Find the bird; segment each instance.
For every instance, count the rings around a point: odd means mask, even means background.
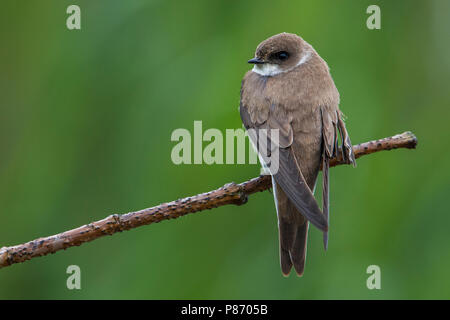
[[[332,158],[341,157],[344,162],[356,166],[355,156],[353,152],[351,141],[344,122],[344,116],[339,107],[340,97],[327,65],[311,45],[298,35],[290,33],[280,33],[266,39],[257,46],[254,57],[247,61],[254,66],[244,76],[241,85],[239,110],[242,122],[247,131],[253,130],[257,132],[277,130],[279,138],[267,133],[267,143],[263,143],[260,135],[249,135],[251,141],[261,156],[261,147],[266,148],[265,153],[270,156],[276,153],[278,157],[278,168],[270,170],[278,223],[280,264],[283,276],[288,276],[293,266],[298,276],[303,276],[305,265],[309,222],[323,232],[323,243],[326,251],[328,246],[329,204],[329,163]],[[323,180],[322,186],[323,198],[321,210],[314,196],[316,183],[321,167]],[[263,166],[268,166],[268,157],[261,157]]]

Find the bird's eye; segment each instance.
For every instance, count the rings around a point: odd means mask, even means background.
[[[282,61],[283,61],[289,58],[289,54],[285,51],[280,51],[275,54],[276,58]]]

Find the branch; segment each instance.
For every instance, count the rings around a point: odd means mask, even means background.
[[[271,176],[261,176],[239,184],[231,183],[216,190],[174,201],[138,211],[120,215],[118,214],[111,215],[101,220],[55,235],[38,239],[19,245],[0,248],[0,268],[29,260],[36,257],[42,256],[85,243],[107,235],[112,235],[116,233],[165,220],[177,218],[184,215],[231,204],[240,205],[245,204],[249,195],[271,188]],[[418,140],[410,131],[401,134],[386,138],[357,145],[353,147],[356,158],[380,151],[401,148],[415,149]],[[344,164],[341,157],[330,161],[330,166]]]

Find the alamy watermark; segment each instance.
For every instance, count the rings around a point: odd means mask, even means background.
[[[69,290],[73,290],[75,289],[80,290],[81,288],[81,270],[79,266],[77,265],[71,265],[67,267],[66,272],[66,273],[71,275],[66,279],[66,285]]]
[[[367,278],[366,285],[369,290],[377,289],[380,290],[381,288],[381,270],[379,266],[377,265],[371,265],[367,267],[366,273],[371,275]]]
[[[279,129],[251,129],[245,130],[241,128],[237,129],[226,129],[224,134],[220,129],[212,128],[203,131],[202,121],[194,121],[193,130],[182,128],[175,129],[171,135],[171,141],[178,143],[172,148],[171,157],[172,162],[177,165],[184,164],[246,164],[258,164],[258,156],[263,168],[261,174],[277,174],[279,166]]]
[[[72,30],[80,30],[81,28],[81,10],[79,6],[77,5],[69,5],[66,10],[66,13],[70,15],[66,18],[66,25],[67,29]]]
[[[381,10],[379,6],[377,5],[371,5],[367,7],[366,12],[366,13],[371,15],[367,18],[366,25],[369,30],[372,30],[377,29],[377,30],[381,29]]]

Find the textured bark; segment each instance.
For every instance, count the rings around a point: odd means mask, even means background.
[[[101,220],[87,224],[78,228],[63,232],[52,236],[36,239],[26,243],[9,247],[0,248],[0,268],[29,260],[35,257],[42,256],[85,243],[107,235],[170,219],[174,219],[187,214],[230,204],[241,205],[246,203],[249,195],[269,189],[271,185],[271,176],[261,176],[239,184],[230,183],[216,190],[201,194],[158,205],[158,206],[120,215],[118,214],[111,215]],[[417,144],[417,139],[410,131],[395,136],[360,144],[353,147],[356,158],[379,151],[400,148],[414,149]],[[330,167],[344,164],[341,158],[330,160]]]

